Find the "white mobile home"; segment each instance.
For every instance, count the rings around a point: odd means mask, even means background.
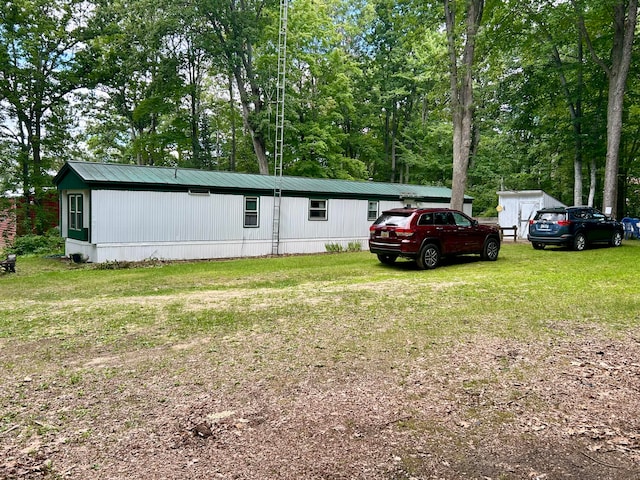
[[[498,203],[498,221],[501,228],[506,229],[516,226],[518,238],[526,239],[528,235],[528,224],[538,209],[562,206],[566,206],[553,197],[540,190],[528,190],[524,191],[501,191],[497,192],[499,198]]]
[[[275,177],[269,176],[176,168],[81,162],[67,162],[53,179],[60,195],[60,227],[67,255],[79,254],[91,262],[120,261],[139,261],[149,259],[201,259],[325,252],[327,244],[339,244],[345,247],[351,242],[360,242],[365,249],[369,227],[382,210],[407,205],[448,207],[450,200],[451,189],[442,187],[289,177],[282,177],[277,186]],[[471,214],[471,198],[466,197],[464,207],[465,213]]]

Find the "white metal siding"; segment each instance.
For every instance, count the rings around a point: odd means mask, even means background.
[[[361,200],[327,199],[327,220],[309,220],[309,198],[292,198],[282,198],[280,226],[280,239],[307,239],[324,238],[367,237],[370,222],[367,218],[368,201]]]
[[[264,240],[270,239],[271,225],[271,214],[264,204],[270,202],[260,202],[261,215],[259,228],[243,228],[244,199],[243,195],[191,195],[185,192],[165,192],[111,191],[101,190],[93,192],[92,213],[92,242],[97,243],[183,242],[211,241]]]
[[[259,196],[259,228],[244,228],[244,196],[228,194],[192,195],[185,192],[125,191],[94,190],[85,206],[86,213],[91,212],[90,226],[91,244],[67,239],[66,254],[81,253],[93,262],[119,261],[139,261],[147,259],[197,259],[242,257],[267,255],[271,254],[273,201],[271,196]],[[327,220],[309,220],[309,198],[283,197],[280,212],[280,254],[325,252],[327,243],[337,243],[346,248],[350,242],[358,242],[366,249],[371,221],[367,218],[368,200],[327,199]],[[403,201],[379,201],[379,211],[403,206]],[[419,205],[445,207],[449,205],[436,203]]]
[[[532,190],[528,191],[498,192],[499,198],[499,205],[503,208],[498,212],[499,226],[509,228],[515,225],[518,227],[518,237],[524,239],[528,238],[528,223],[538,209],[551,207],[566,206],[553,197],[540,190]]]

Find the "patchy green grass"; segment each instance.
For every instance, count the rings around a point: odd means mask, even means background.
[[[1,274],[0,337],[29,340],[53,337],[81,336],[76,342],[96,341],[116,343],[133,335],[143,344],[156,345],[168,337],[213,334],[259,325],[267,331],[276,323],[293,331],[313,328],[314,324],[334,323],[363,339],[391,342],[396,334],[412,331],[426,339],[484,332],[494,335],[522,337],[543,335],[556,331],[556,325],[594,323],[615,331],[638,325],[640,308],[637,283],[640,243],[627,241],[622,248],[600,248],[579,252],[557,249],[535,251],[526,243],[504,244],[498,262],[482,262],[473,257],[453,260],[434,271],[419,271],[409,262],[400,261],[393,267],[383,266],[368,252],[185,263],[181,262],[118,270],[102,270],[90,265],[79,266],[56,260],[33,257],[19,258],[17,275]]]
[[[118,353],[204,338],[222,338],[234,332],[255,332],[282,344],[278,356],[309,357],[309,348],[320,363],[343,361],[357,355],[377,355],[382,351],[412,355],[436,345],[479,334],[523,340],[570,334],[578,329],[595,325],[613,333],[638,326],[640,308],[636,280],[640,244],[628,241],[622,248],[602,248],[578,252],[556,249],[535,251],[526,243],[504,245],[498,262],[483,262],[474,257],[454,259],[434,271],[419,271],[412,263],[401,261],[391,267],[380,264],[374,256],[365,252],[203,262],[175,262],[115,270],[99,269],[91,265],[75,265],[52,259],[20,257],[17,274],[0,276],[3,300],[0,306],[0,338],[24,343],[46,341],[43,357],[70,357],[98,345]]]
[[[207,339],[213,349],[221,349],[220,340],[236,334],[264,337],[269,349],[253,353],[256,369],[262,364],[334,364],[358,360],[414,357],[429,349],[479,335],[523,341],[562,337],[595,327],[615,335],[637,326],[640,321],[640,296],[637,292],[639,242],[626,242],[622,248],[600,248],[579,252],[557,249],[533,250],[528,243],[504,244],[498,262],[482,262],[476,257],[453,259],[434,271],[419,271],[411,262],[401,261],[391,267],[380,264],[374,255],[364,252],[218,261],[159,263],[124,269],[106,269],[35,257],[19,257],[17,275],[0,275],[3,301],[0,305],[0,340],[27,345],[25,356],[33,349],[30,362],[46,364],[47,359],[90,357],[96,349],[118,354]],[[0,356],[0,363],[8,369],[17,359]]]
[[[174,478],[181,465],[172,455],[201,438],[193,438],[193,423],[206,414],[242,409],[231,429],[241,429],[227,447],[206,451],[196,444],[204,479],[211,475],[207,467],[260,450],[259,458],[278,462],[281,455],[308,446],[307,464],[316,466],[320,451],[329,459],[343,459],[336,472],[373,460],[377,450],[382,460],[393,444],[399,474],[367,478],[429,478],[426,473],[450,464],[444,478],[526,478],[555,459],[559,441],[567,452],[575,452],[587,440],[594,449],[601,448],[588,425],[607,425],[630,456],[617,458],[634,466],[636,449],[634,423],[637,410],[637,334],[640,321],[640,298],[637,285],[640,242],[629,241],[620,248],[600,248],[579,252],[557,249],[535,250],[527,243],[505,243],[497,262],[484,262],[475,257],[452,259],[436,270],[421,271],[405,260],[388,267],[366,252],[200,262],[157,262],[124,268],[104,268],[30,256],[18,257],[17,274],[0,274],[0,428],[7,460],[0,464],[0,476],[18,465],[32,465],[60,476],[79,467],[77,478],[102,478],[101,469],[145,467],[128,478],[147,478],[150,461],[158,468],[174,465],[162,478]],[[531,443],[530,458],[519,458],[516,465],[496,468],[521,450],[522,438]],[[583,478],[603,478],[604,463],[595,463]],[[133,462],[118,461],[128,449],[145,456]],[[576,458],[567,458],[557,472],[574,471]],[[334,438],[348,443],[313,444],[314,440]],[[86,459],[86,451],[107,453]],[[353,471],[338,477],[361,478]],[[300,470],[291,478],[309,478]]]

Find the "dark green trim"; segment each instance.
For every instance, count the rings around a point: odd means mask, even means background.
[[[69,238],[81,241],[88,241],[89,237],[89,232],[88,228],[84,228],[81,230],[74,230],[68,229],[67,233]]]
[[[57,186],[58,190],[85,190],[90,188],[88,184],[80,177],[74,172],[71,169],[61,180]]]

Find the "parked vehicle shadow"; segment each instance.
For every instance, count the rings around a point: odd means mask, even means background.
[[[569,246],[563,245],[546,245],[544,249],[540,250],[551,252],[572,252],[581,253],[575,250]],[[591,244],[586,247],[585,250],[607,250],[611,248],[608,244],[598,243],[600,244]],[[624,242],[623,242],[621,246],[624,246]]]
[[[479,263],[484,263],[480,257],[473,255],[461,255],[459,256],[445,256],[440,262],[440,268],[449,266],[470,264]],[[391,265],[381,263],[377,263],[377,267],[384,269],[390,269],[412,271],[423,271],[418,266],[416,262],[412,260],[399,258]]]

